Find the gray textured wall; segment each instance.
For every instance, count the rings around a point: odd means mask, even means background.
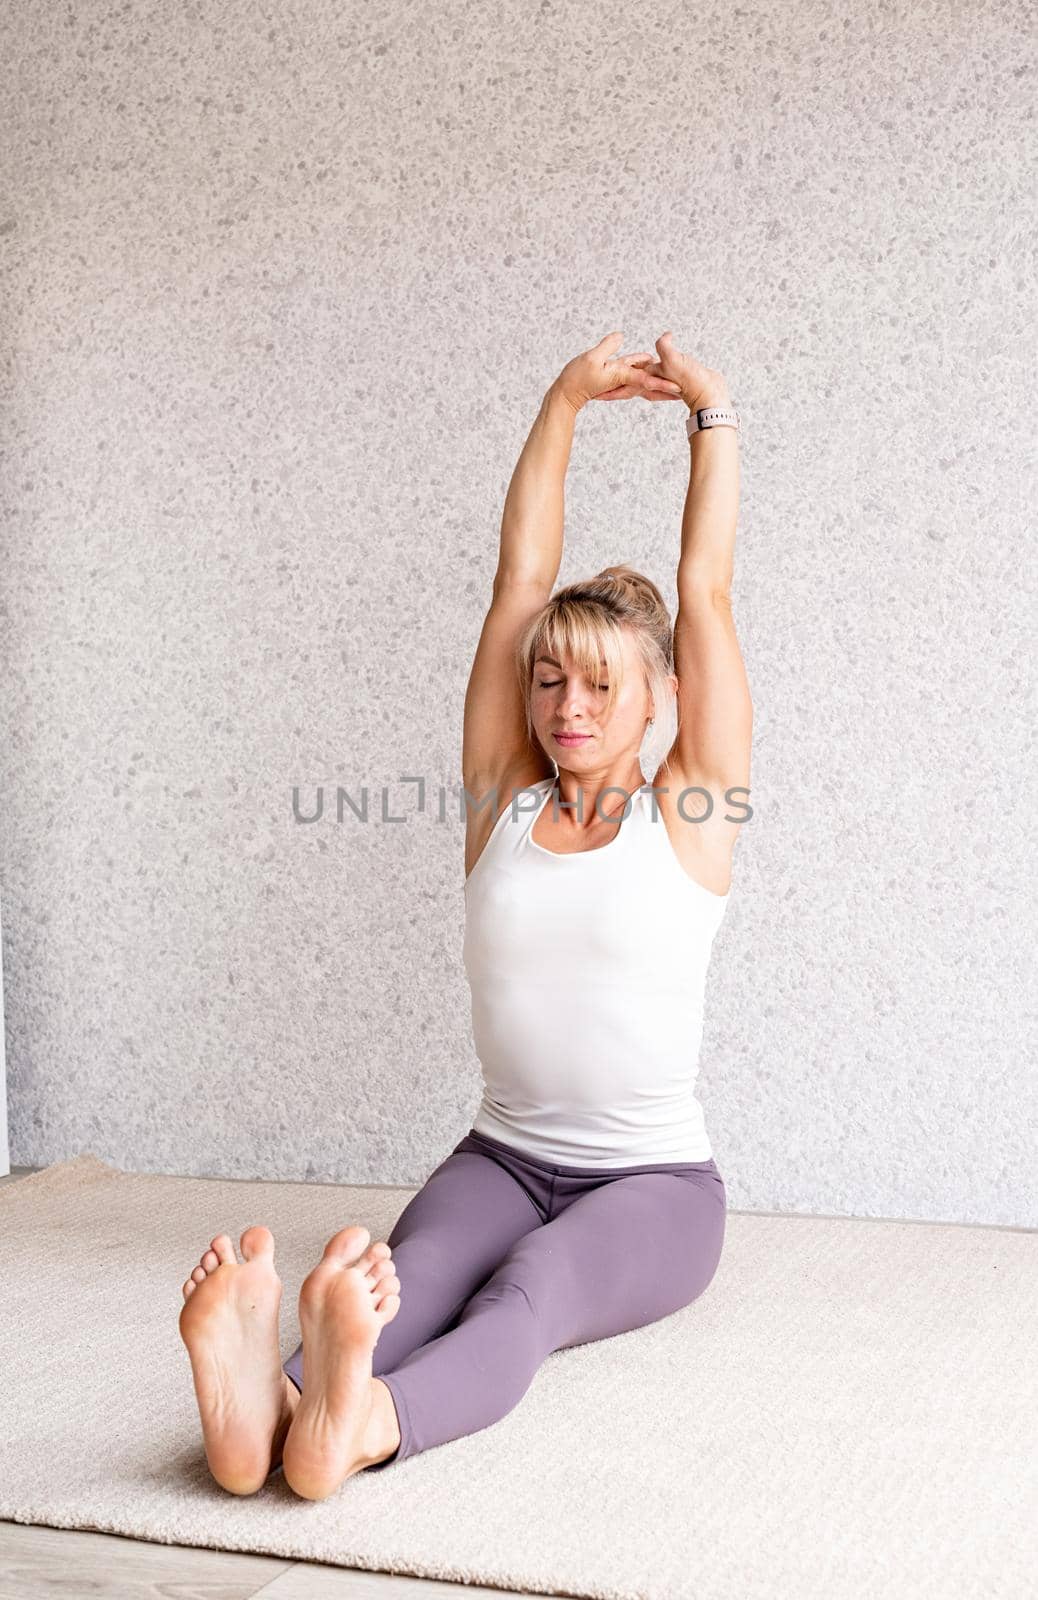
[[[540,5],[33,6],[15,0],[0,23],[10,85],[3,132],[4,390],[2,895],[12,1161],[40,1165],[86,1150],[137,1170],[417,1184],[467,1129],[479,1095],[462,958],[462,827],[456,812],[464,686],[490,591],[505,487],[546,385],[566,359],[616,327],[637,350],[664,331],[727,374],[744,423],[735,607],[756,709],[752,821],[737,849],[732,901],[712,964],[699,1092],[733,1207],[1037,1225],[1036,1126],[1033,569],[1035,280],[1033,16],[1025,4],[644,6]],[[681,406],[594,405],[579,418],[567,493],[567,549],[559,581],[626,559],[652,573],[671,601],[688,460]],[[335,785],[371,792],[370,822],[334,818]],[[322,822],[293,820],[293,786],[306,809],[325,785]],[[382,784],[402,824],[378,820]],[[406,773],[427,779],[422,815]]]

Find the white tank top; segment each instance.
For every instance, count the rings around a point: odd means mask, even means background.
[[[547,850],[531,838],[535,820],[552,796],[557,780],[550,776],[517,793],[505,807],[465,884],[466,915],[463,959],[471,991],[473,1036],[485,1086],[473,1129],[552,1163],[601,1167],[709,1160],[713,1154],[695,1088],[702,1031],[703,999],[711,948],[731,894],[719,896],[691,879],[677,858],[649,785],[632,795],[626,817],[606,846],[565,855]],[[619,794],[605,797],[602,809],[617,805]]]

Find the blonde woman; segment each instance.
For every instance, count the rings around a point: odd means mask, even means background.
[[[291,1489],[308,1500],[326,1499],[354,1472],[385,1467],[493,1424],[519,1403],[548,1353],[650,1324],[696,1301],[716,1274],[725,1234],[726,1194],[694,1090],[710,949],[727,907],[733,848],[748,807],[752,707],[729,600],[738,499],[738,424],[723,377],[659,338],[655,351],[619,358],[617,332],[567,364],[546,395],[509,486],[491,602],[477,647],[464,708],[463,775],[467,806],[464,960],[484,1089],[472,1127],[404,1208],[385,1243],[357,1225],[336,1232],[300,1291],[301,1345],[282,1365],[277,1334],[281,1287],[268,1228],[246,1229],[239,1264],[229,1235],[217,1235],[184,1285],[180,1327],[190,1355],[210,1471],[228,1491],[253,1494],[280,1463]],[[577,415],[589,402],[636,398],[684,401],[696,418],[677,572],[678,610],[673,628],[658,588],[630,567],[618,565],[552,593],[562,557],[564,483]]]

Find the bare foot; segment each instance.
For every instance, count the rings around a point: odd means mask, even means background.
[[[354,1225],[337,1232],[327,1243],[321,1260],[301,1285],[299,1307],[303,1352],[303,1390],[283,1448],[284,1479],[299,1496],[316,1501],[330,1496],[346,1478],[376,1460],[366,1452],[367,1425],[372,1409],[372,1355],[381,1331],[400,1309],[399,1280],[395,1275],[389,1245],[382,1241],[365,1248],[371,1236],[366,1228]]]
[[[282,1285],[274,1266],[274,1239],[268,1227],[252,1226],[239,1239],[245,1264],[239,1264],[229,1235],[217,1235],[183,1286],[184,1302],[178,1326],[189,1353],[208,1463],[213,1476],[228,1492],[249,1495],[260,1489],[275,1464],[294,1409],[279,1354],[278,1322]]]

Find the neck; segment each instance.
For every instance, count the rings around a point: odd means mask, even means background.
[[[555,780],[561,801],[572,808],[566,813],[577,826],[590,826],[596,821],[614,819],[620,820],[631,796],[646,784],[640,766],[633,770],[627,769],[620,775],[613,773],[592,773],[578,774],[559,768]]]

